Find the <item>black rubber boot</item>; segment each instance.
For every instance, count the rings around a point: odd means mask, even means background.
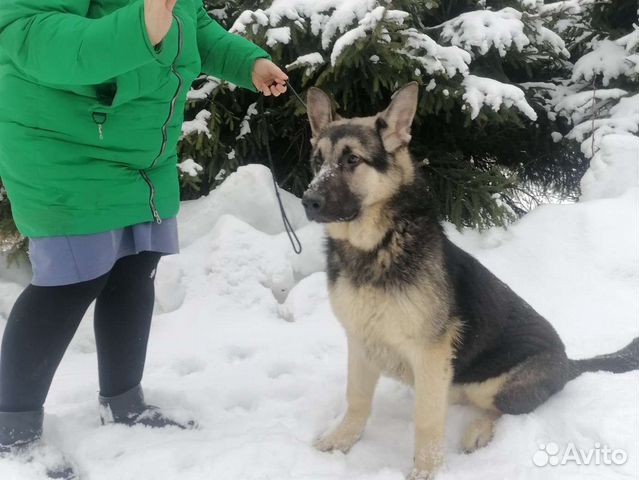
[[[192,429],[197,428],[196,422],[192,420],[182,422],[168,417],[157,407],[146,404],[144,399],[143,391],[140,384],[132,389],[120,395],[112,397],[99,396],[100,410],[100,416],[103,425],[112,424],[122,424],[130,426],[141,425],[154,428],[177,427],[181,429]]]
[[[44,414],[42,410],[31,412],[0,412],[0,457],[25,463],[37,462],[42,464],[49,479],[75,480],[79,478],[72,465],[58,449],[45,443],[41,439]]]

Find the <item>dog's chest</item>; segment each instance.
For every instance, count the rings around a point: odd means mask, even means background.
[[[348,278],[340,277],[329,288],[331,305],[336,316],[345,329],[349,339],[357,341],[369,359],[373,363],[386,374],[411,384],[413,379],[410,357],[415,348],[425,348],[432,333],[432,316],[435,299],[429,298],[428,294],[416,288],[401,292],[391,293],[383,289],[369,286],[355,286]]]

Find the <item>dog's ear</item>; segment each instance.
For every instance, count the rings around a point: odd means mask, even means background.
[[[307,96],[307,112],[311,127],[313,137],[317,137],[324,127],[333,121],[333,116],[331,100],[323,91],[312,86],[308,91]]]
[[[387,109],[379,114],[376,122],[376,126],[382,138],[386,150],[391,153],[402,147],[407,146],[411,139],[411,126],[415,116],[417,107],[419,92],[419,88],[417,82],[411,82],[396,92],[391,103]]]

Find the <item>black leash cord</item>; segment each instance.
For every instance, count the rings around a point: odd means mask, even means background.
[[[275,176],[275,169],[270,146],[270,142],[268,134],[268,125],[265,125],[265,144],[268,161],[269,161],[275,193],[284,227],[294,251],[298,255],[302,253],[302,245],[289,219],[283,204]],[[306,107],[306,104],[295,90],[289,83],[288,86],[300,102]],[[266,123],[265,112],[262,97],[260,101],[262,113],[262,121]]]
[[[307,106],[305,102],[295,89],[290,83],[291,82],[287,82],[287,85],[288,87],[294,95],[304,107],[306,110],[307,108]]]
[[[292,225],[291,224],[284,207],[280,194],[278,185],[275,176],[275,170],[268,138],[268,133],[266,133],[267,137],[266,142],[266,151],[270,166],[274,188],[284,226],[294,251],[298,256],[302,251],[302,245]]]

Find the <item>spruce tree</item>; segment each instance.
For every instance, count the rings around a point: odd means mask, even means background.
[[[334,97],[336,109],[346,116],[371,115],[385,108],[394,89],[414,79],[422,85],[422,95],[414,129],[412,149],[430,186],[424,200],[432,202],[443,217],[457,224],[482,227],[507,222],[528,211],[537,202],[545,200],[549,190],[557,197],[576,196],[580,179],[588,163],[573,143],[554,141],[553,132],[568,133],[570,123],[548,111],[546,101],[533,94],[526,94],[524,86],[533,82],[549,82],[570,74],[569,53],[562,38],[552,30],[551,18],[542,16],[538,2],[499,1],[487,2],[466,0],[378,1],[354,0],[317,3],[304,0],[276,1],[225,3],[223,8],[208,7],[229,28],[268,48],[276,62],[287,67],[293,86],[302,91],[313,85],[322,88]],[[185,198],[203,193],[239,164],[265,161],[264,142],[270,140],[276,161],[276,176],[282,186],[300,195],[311,177],[308,161],[310,134],[303,109],[294,97],[257,101],[253,95],[231,93],[226,86],[210,79],[202,79],[203,88],[211,91],[211,105],[196,99],[191,105],[192,116],[209,107],[212,112],[209,133],[187,135],[181,153],[206,167],[200,183],[184,189]]]
[[[395,89],[413,79],[421,84],[421,98],[414,128],[412,150],[429,185],[423,199],[433,204],[442,217],[460,226],[486,226],[506,223],[548,199],[578,199],[579,184],[601,135],[611,130],[637,133],[639,97],[639,38],[635,0],[570,0],[545,4],[540,0],[323,0],[289,0],[233,1],[205,0],[206,9],[224,25],[270,50],[274,61],[289,70],[291,84],[303,94],[311,86],[321,87],[333,97],[337,111],[347,116],[370,115],[384,109]],[[308,163],[310,131],[303,106],[291,95],[269,100],[203,74],[188,93],[186,116],[178,151],[182,198],[189,199],[206,194],[240,165],[266,162],[265,145],[269,142],[275,161],[275,175],[281,186],[300,195],[312,177]],[[25,246],[16,234],[7,197],[0,188],[0,236],[3,250]]]

